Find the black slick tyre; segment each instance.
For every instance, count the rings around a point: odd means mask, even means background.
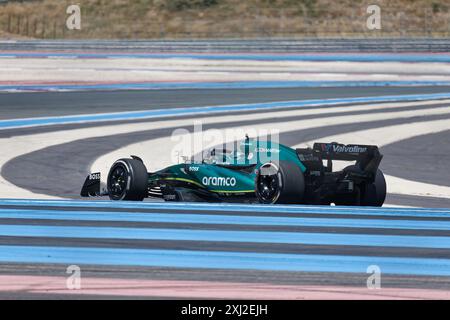
[[[263,164],[258,171],[255,183],[255,191],[258,201],[265,204],[287,204],[302,203],[303,198],[305,191],[305,185],[304,176],[299,166],[292,162],[286,161],[281,161],[277,163],[272,163],[272,162]]]
[[[363,206],[368,206],[381,207],[384,203],[386,196],[387,191],[386,190],[386,183],[383,172],[378,169],[373,183],[364,185],[361,195],[361,199],[360,204]]]
[[[148,181],[148,175],[146,167],[140,160],[134,159],[120,159],[113,164],[109,172],[107,182],[108,193],[111,200],[118,200],[141,201],[148,195],[148,191],[147,187]]]

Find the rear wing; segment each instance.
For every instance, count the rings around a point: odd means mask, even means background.
[[[377,146],[369,145],[361,145],[351,144],[347,145],[335,143],[314,143],[313,150],[320,153],[323,159],[350,161],[361,160],[359,159],[370,157],[375,157],[381,155]]]
[[[356,166],[363,172],[375,176],[376,173],[383,156],[379,151],[378,147],[373,145],[361,145],[351,144],[347,145],[336,143],[315,143],[312,149],[296,149],[298,155],[300,159],[308,169],[308,167],[316,171],[322,164],[322,160],[328,160],[327,168],[330,172],[332,168],[331,160],[356,161]]]

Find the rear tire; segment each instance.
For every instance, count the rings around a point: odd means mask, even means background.
[[[285,161],[281,161],[278,163],[267,163],[261,166],[256,177],[255,188],[255,192],[259,202],[266,204],[288,204],[301,203],[305,192],[305,185],[304,176],[299,166],[292,162]]]
[[[363,206],[368,206],[381,207],[385,201],[386,195],[386,182],[382,171],[378,169],[375,177],[375,181],[373,183],[364,185],[361,195],[361,199],[360,204]]]
[[[120,159],[113,164],[109,172],[107,182],[108,193],[111,200],[142,201],[148,194],[148,175],[146,167],[140,160],[134,159]]]

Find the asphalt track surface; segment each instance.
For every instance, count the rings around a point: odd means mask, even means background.
[[[444,93],[450,92],[450,87],[442,86],[424,86],[422,87],[358,87],[354,88],[338,87],[315,88],[237,89],[197,89],[130,91],[98,91],[76,92],[49,92],[27,93],[0,93],[0,120],[17,118],[61,116],[69,115],[160,109],[165,108],[175,108],[233,104],[242,104],[263,102],[337,98],[362,97],[393,95]]]
[[[1,246],[11,246],[16,249],[32,247],[75,248],[81,252],[85,249],[94,248],[118,250],[175,250],[242,253],[317,255],[341,257],[347,259],[358,256],[377,258],[440,259],[446,263],[450,258],[450,248],[440,245],[440,239],[450,237],[449,218],[445,216],[434,216],[431,210],[429,216],[375,215],[367,213],[323,213],[318,217],[316,212],[301,211],[291,214],[276,212],[244,212],[188,209],[116,208],[96,209],[98,216],[118,213],[165,214],[169,217],[176,215],[220,216],[240,219],[255,217],[320,218],[309,225],[211,223],[210,219],[202,223],[164,220],[156,221],[122,221],[116,218],[102,220],[64,219],[64,214],[92,211],[90,205],[75,208],[63,206],[38,205],[25,208],[42,217],[27,217],[20,215],[4,217],[8,210],[22,210],[20,206],[2,203],[0,210]],[[231,90],[185,90],[43,93],[0,94],[0,119],[152,109],[276,101],[450,92],[449,87],[375,87],[371,88],[310,88]],[[206,283],[214,288],[220,283],[266,284],[272,287],[316,285],[364,288],[368,276],[364,269],[359,272],[326,272],[206,268],[123,265],[105,266],[76,259],[55,263],[37,257],[35,262],[0,263],[0,274],[7,277],[19,276],[66,277],[66,265],[81,263],[84,277],[90,278],[152,281],[143,294],[123,294],[124,290],[113,293],[115,297],[140,298],[144,296],[156,299],[187,297],[177,293],[176,283],[181,281]],[[39,193],[75,198],[93,160],[119,147],[144,140],[171,135],[173,128],[168,128],[80,140],[54,146],[17,157],[3,167],[2,174],[7,180],[23,188]],[[386,173],[412,180],[449,186],[448,171],[448,155],[450,151],[449,130],[440,133],[420,136],[384,146],[381,151],[386,155],[381,167]],[[249,237],[258,237],[257,233],[287,233],[293,236],[314,233],[325,239],[334,235],[356,236],[411,237],[411,243],[419,243],[426,238],[430,246],[389,245],[389,239],[377,245],[357,243],[304,243],[281,243],[277,241],[229,241],[224,238],[206,241],[199,238],[204,231],[249,232]],[[398,118],[353,124],[349,126],[340,125],[293,131],[281,134],[281,142],[291,145],[340,133],[416,121],[447,119],[445,115],[430,115],[418,119]],[[407,274],[383,274],[384,287],[450,291],[450,277],[438,273],[429,275]],[[111,297],[111,292],[99,289],[78,294],[60,290],[33,290],[32,286],[20,293],[0,294],[5,298],[94,298]],[[448,199],[389,195],[388,202],[395,204],[429,207],[450,207]],[[176,230],[176,234],[189,234],[193,238],[164,239],[142,236],[124,240],[116,228],[125,228],[157,234],[158,230]],[[2,132],[1,137],[15,136],[58,130],[65,126],[13,129]],[[104,237],[92,235],[76,236],[80,228],[92,228],[100,232],[109,228],[110,234]],[[152,287],[158,281],[173,281],[173,291],[159,291]],[[349,225],[325,225],[326,218],[337,220],[350,218]],[[95,124],[76,124],[64,128],[81,128],[95,126]],[[386,226],[366,224],[373,219],[383,220]],[[36,235],[19,236],[21,227]],[[197,291],[192,298],[206,298],[205,292]],[[404,227],[387,227],[392,220]],[[226,128],[228,123],[218,123],[214,128]],[[252,125],[251,120],[233,125]],[[407,110],[418,110],[419,106],[410,106]],[[424,227],[428,222],[436,227]],[[23,251],[16,256],[28,256]],[[433,108],[445,107],[436,103]],[[425,164],[427,170],[418,170]],[[422,227],[413,227],[417,221]]]
[[[146,109],[174,108],[194,106],[213,105],[219,101],[223,104],[232,104],[250,102],[276,101],[282,98],[286,100],[323,99],[334,97],[351,97],[435,93],[446,93],[450,88],[444,87],[374,87],[370,88],[309,88],[261,90],[256,89],[234,90],[181,90],[147,91],[53,93],[29,93],[5,94],[6,99],[0,100],[8,118],[8,112],[17,109],[14,117],[39,116],[41,111],[53,115],[65,115],[76,110],[81,114],[100,112],[105,112],[106,106],[112,106],[107,111],[112,112],[123,110],[142,110],[146,101],[151,106]],[[83,182],[93,160],[120,147],[145,140],[169,136],[176,127],[161,129],[151,129],[143,131],[102,137],[83,139],[64,144],[49,147],[17,157],[4,165],[1,173],[5,179],[22,188],[38,193],[61,197],[78,198],[80,186]],[[382,168],[385,173],[411,180],[449,186],[447,170],[448,156],[450,148],[448,131],[437,134],[426,135],[384,146],[381,151],[386,155],[382,164]],[[395,118],[395,111],[390,108],[381,110],[393,115],[392,119],[322,127],[309,129],[301,129],[281,134],[280,141],[287,145],[295,145],[303,141],[314,140],[336,134],[400,124],[445,119],[446,115],[425,116],[418,118]],[[450,207],[450,200],[427,197],[421,198],[395,195],[388,195],[388,201],[392,204],[422,206],[425,201],[428,207]],[[12,129],[1,132],[0,137],[5,137],[68,129],[92,127],[97,124],[79,124],[45,127]],[[247,126],[262,123],[261,119],[229,123],[220,123],[204,127],[205,131],[212,128],[221,129],[231,126]],[[376,113],[381,111],[368,109],[363,111],[347,112],[346,115],[355,115]],[[329,113],[309,117],[313,119],[343,114],[333,113],[333,107],[329,107]],[[150,128],[152,119],[115,122],[115,124],[125,123],[148,122]],[[402,110],[420,110],[422,106],[412,106]],[[133,105],[128,104],[128,108],[122,109],[124,101],[133,101]],[[438,103],[432,108],[444,108],[448,105]],[[194,119],[191,115],[179,118]],[[296,120],[290,116],[286,121]],[[298,119],[309,119],[299,115]],[[418,163],[424,163],[423,167],[418,167]],[[438,145],[430,142],[440,141]],[[103,106],[98,107],[100,100]]]

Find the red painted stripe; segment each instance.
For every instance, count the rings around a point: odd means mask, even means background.
[[[185,298],[214,299],[282,299],[290,300],[295,299],[450,299],[450,291],[425,289],[395,288],[369,289],[362,287],[317,286],[295,285],[285,285],[223,282],[156,280],[134,279],[92,278],[81,277],[81,289],[69,290],[66,286],[67,278],[61,277],[37,276],[3,275],[0,278],[0,291],[5,292],[44,294],[63,294],[121,296],[162,297]]]

